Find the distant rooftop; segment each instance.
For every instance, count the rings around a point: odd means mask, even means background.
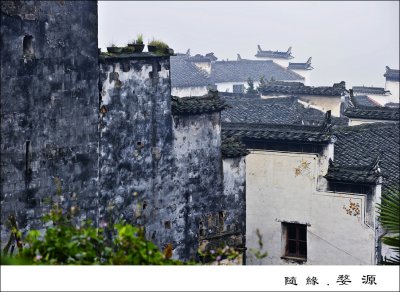
[[[299,103],[297,97],[270,98],[270,99],[253,98],[223,97],[224,100],[228,106],[221,114],[221,118],[222,122],[231,123],[242,123],[255,124],[259,123],[270,124],[280,124],[313,125],[321,125],[325,120],[325,113],[317,109],[305,107],[302,103]],[[342,118],[332,117],[332,125],[348,125],[348,118]]]
[[[392,69],[388,66],[386,66],[386,71],[384,75],[385,78],[386,76],[386,80],[392,81],[396,81],[399,82],[400,80],[400,70],[398,69]]]
[[[288,69],[293,70],[310,70],[315,69],[311,66],[311,62],[312,58],[311,57],[304,63],[295,63],[289,62],[289,64]]]
[[[262,94],[267,95],[308,95],[331,96],[340,96],[346,92],[345,84],[344,80],[343,82],[333,84],[333,86],[321,86],[317,87],[307,86],[301,83],[297,82],[271,81],[273,82],[268,82],[266,87],[262,90]]]
[[[390,93],[390,91],[386,90],[382,87],[374,87],[358,86],[354,86],[352,87],[354,94],[365,94],[384,95],[389,95]]]
[[[358,95],[350,96],[350,102],[349,107],[346,108],[343,113],[346,116],[350,118],[354,118],[374,120],[399,121],[399,108],[391,105],[383,107],[367,96]]]
[[[265,57],[283,59],[290,59],[294,58],[291,53],[291,48],[290,46],[286,52],[277,51],[267,50],[266,51],[261,49],[260,45],[258,45],[258,50],[255,56],[258,57]]]
[[[304,80],[304,77],[290,70],[286,69],[270,60],[242,60],[235,61],[217,61],[212,64],[211,71],[212,77],[215,83],[226,82],[247,82],[249,77],[254,81],[258,81],[262,75],[266,81],[272,78],[276,80]]]
[[[171,85],[173,87],[202,87],[212,85],[213,83],[207,73],[200,69],[195,65],[192,62],[188,61],[188,55],[178,55],[170,57]]]

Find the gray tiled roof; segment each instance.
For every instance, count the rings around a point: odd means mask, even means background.
[[[381,173],[378,165],[378,161],[370,165],[360,166],[336,166],[331,160],[330,163],[327,174],[324,177],[330,181],[334,181],[352,183],[371,184],[375,184],[379,182],[379,178],[381,177]]]
[[[365,95],[354,95],[356,96],[352,96],[351,99],[352,103],[356,106],[373,107],[381,107],[381,105],[369,97]]]
[[[250,140],[261,140],[275,142],[293,142],[316,143],[326,143],[331,142],[332,136],[326,124],[319,126],[288,125],[267,124],[229,123],[222,123],[222,131],[224,136],[237,138],[243,141]]]
[[[346,127],[340,127],[334,130],[334,133],[337,138],[334,148],[334,160],[335,166],[347,168],[352,167],[364,167],[373,164],[376,158],[380,155],[380,159],[379,166],[381,170],[383,179],[383,192],[399,187],[399,151],[400,147],[399,138],[399,123],[370,123],[356,126]]]
[[[204,56],[200,54],[197,54],[193,56],[188,56],[188,61],[193,62],[207,62],[216,61],[218,58],[214,56],[214,53],[209,53],[205,55]]]
[[[171,96],[171,103],[172,113],[175,115],[190,115],[206,113],[219,112],[223,110],[226,106],[225,102],[220,98],[217,91],[209,91],[206,95],[202,96],[182,97]]]
[[[359,106],[357,107],[349,107],[345,110],[343,114],[348,117],[351,118],[356,118],[374,120],[382,120],[399,121],[399,108],[385,107],[363,107]]]
[[[296,97],[272,98],[267,99],[255,98],[223,97],[223,98],[229,107],[221,112],[221,119],[223,122],[255,124],[259,123],[274,124],[280,124],[313,125],[321,125],[325,120],[325,113],[317,109],[311,108],[307,108],[302,104],[298,102]],[[348,118],[342,118],[332,117],[332,125],[348,125]],[[219,95],[223,96],[223,92]]]
[[[340,96],[347,91],[345,87],[345,82],[343,81],[339,83],[336,83],[332,86],[321,86],[317,87],[307,86],[303,84],[299,83],[285,82],[268,82],[266,87],[262,91],[262,95],[283,95],[281,94],[288,95],[308,95],[331,96]]]
[[[386,77],[386,80],[395,81],[400,81],[400,70],[398,69],[392,69],[387,66],[386,67],[386,73],[385,71],[384,77]]]
[[[307,61],[308,62],[302,63],[295,63],[289,62],[289,64],[288,69],[293,70],[297,69],[300,70],[310,70],[314,69],[311,65],[311,58],[312,60],[311,56]]]
[[[381,95],[385,95],[390,94],[390,91],[388,91],[381,87],[372,87],[358,86],[354,86],[352,87],[354,94],[360,93],[361,94],[370,94]]]
[[[221,143],[221,147],[222,157],[225,158],[232,158],[245,156],[250,153],[246,148],[246,146],[238,139],[233,137],[229,138],[223,135]]]
[[[258,81],[262,75],[266,81],[272,78],[276,80],[304,80],[304,77],[290,70],[286,69],[270,60],[240,60],[238,61],[217,61],[213,64],[211,69],[213,81],[216,83],[227,82],[247,82],[249,77],[254,81]]]
[[[294,58],[291,54],[291,46],[286,52],[267,50],[262,50],[259,44],[258,46],[258,50],[255,56],[258,57],[266,57],[273,58],[286,59],[290,59]]]
[[[212,80],[209,78],[208,74],[200,69],[195,65],[187,60],[189,56],[185,55],[181,55],[177,56],[171,56],[170,60],[171,82],[171,87],[201,87],[211,85],[213,84]]]

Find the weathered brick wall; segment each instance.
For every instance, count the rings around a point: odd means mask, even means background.
[[[97,207],[97,193],[98,86],[97,3],[88,1],[1,1],[1,198],[1,238],[3,244],[9,234],[5,225],[8,214],[15,213],[22,231],[40,226],[40,218],[55,197],[56,186],[55,179],[60,179],[63,196],[58,200],[63,200],[65,207],[79,205],[81,218],[94,217]]]

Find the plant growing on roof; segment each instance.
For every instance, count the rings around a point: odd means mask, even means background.
[[[264,89],[265,89],[267,85],[265,81],[264,76],[261,76],[259,82],[259,87],[258,85],[257,91],[261,94]]]
[[[157,40],[153,39],[153,40],[149,42],[148,47],[150,52],[155,52],[163,54],[167,54],[168,52],[169,46],[165,43],[159,40]]]
[[[138,34],[137,38],[135,42],[135,44],[142,45],[143,45],[143,34]]]

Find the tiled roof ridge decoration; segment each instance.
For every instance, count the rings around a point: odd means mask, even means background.
[[[344,182],[351,183],[374,184],[379,183],[382,175],[379,165],[381,158],[381,152],[375,159],[371,164],[352,166],[336,166],[334,162],[329,158],[329,166],[327,174],[324,176],[327,180],[332,181]]]
[[[384,77],[386,77],[386,80],[393,81],[395,81],[400,82],[400,70],[398,69],[392,69],[388,66],[386,66],[386,72],[384,73]]]
[[[319,87],[307,86],[298,82],[271,81],[269,81],[264,89],[263,89],[262,93],[267,95],[271,93],[276,93],[292,95],[309,95],[332,96],[340,96],[348,92],[345,86],[346,86],[344,80],[338,83],[334,83],[332,87],[326,86],[317,86]]]
[[[230,137],[222,136],[221,150],[223,159],[224,158],[231,158],[242,157],[247,155],[251,152],[247,150],[245,145],[236,137]]]
[[[388,90],[384,90],[386,89],[382,87],[378,87],[358,86],[353,86],[352,89],[354,93],[372,94],[383,95],[391,95],[391,92]]]
[[[295,69],[302,70],[310,70],[314,69],[311,65],[311,63],[312,57],[309,57],[307,61],[304,63],[299,63],[289,62],[289,66],[287,68],[291,70],[297,70]]]
[[[171,96],[171,102],[172,111],[173,115],[191,115],[207,113],[217,112],[221,111],[227,107],[226,103],[218,96],[218,91],[214,90],[208,90],[210,91],[206,94],[202,96],[181,97]]]
[[[255,56],[258,57],[267,57],[283,59],[290,59],[294,58],[292,55],[291,51],[292,47],[290,46],[286,52],[277,51],[267,50],[265,51],[261,49],[260,45],[257,45],[258,50]]]

